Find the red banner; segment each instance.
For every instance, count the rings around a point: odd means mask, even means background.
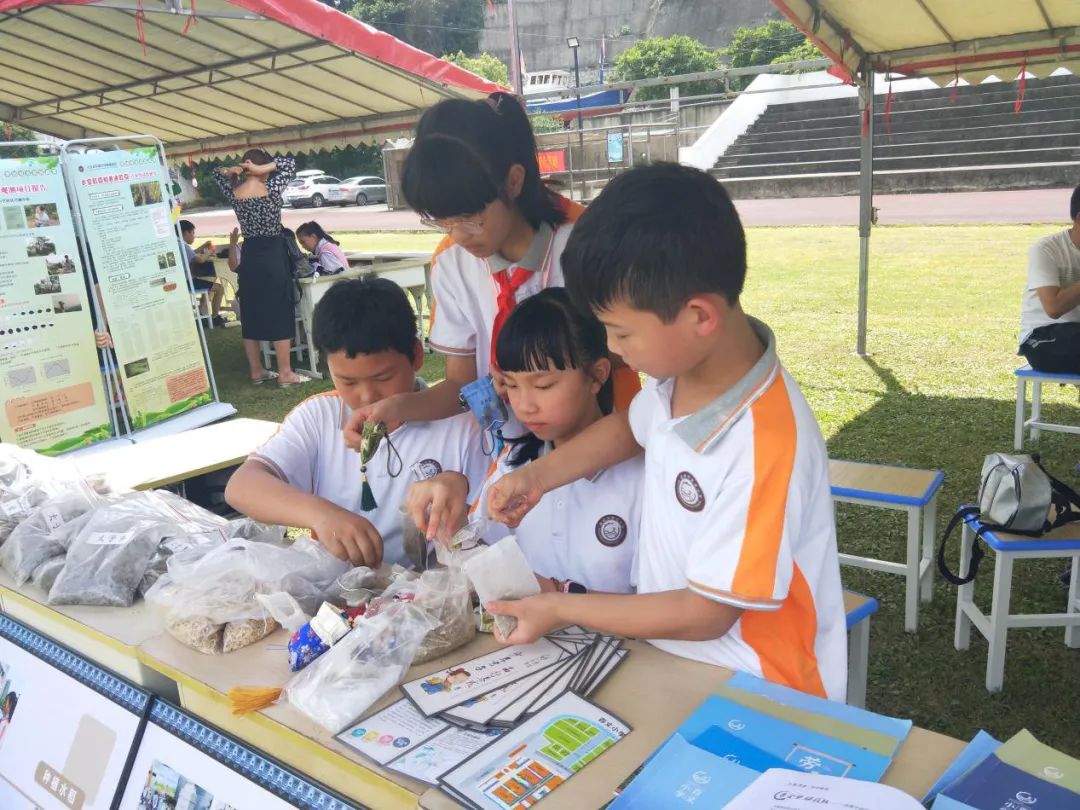
[[[541,174],[548,174],[565,172],[567,171],[565,150],[558,150],[554,151],[538,151],[539,170]]]

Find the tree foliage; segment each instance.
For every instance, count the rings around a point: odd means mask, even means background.
[[[509,78],[507,65],[490,53],[484,52],[475,57],[468,56],[462,51],[444,55],[443,59],[459,66],[489,81],[505,86],[509,86]]]
[[[556,132],[562,132],[565,128],[565,123],[563,119],[557,115],[547,114],[537,114],[530,117],[530,123],[535,134],[542,134]]]
[[[733,68],[783,63],[808,59],[821,58],[822,54],[794,25],[787,21],[771,20],[757,28],[742,27],[736,30],[729,45],[722,51]],[[743,89],[753,80],[753,76],[732,77],[731,85],[733,89]]]
[[[32,131],[23,127],[5,122],[0,122],[0,141],[30,141],[39,140],[39,136]],[[38,156],[41,151],[39,147],[31,146],[7,147],[0,153],[0,157],[29,157]]]
[[[474,53],[478,51],[480,34],[484,26],[484,14],[485,0],[357,0],[350,9],[349,14],[418,48],[432,54],[463,52]]]
[[[719,67],[719,54],[697,40],[685,35],[676,35],[666,38],[648,38],[640,40],[620,55],[615,62],[614,76],[624,81],[672,76],[715,70]],[[680,93],[687,96],[723,92],[722,82],[710,80],[688,83],[680,86]],[[666,98],[669,94],[668,87],[646,87],[635,91],[634,98],[640,100]]]

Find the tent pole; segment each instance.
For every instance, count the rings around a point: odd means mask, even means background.
[[[865,60],[861,66],[860,97],[860,125],[864,130],[861,141],[859,187],[860,198],[859,215],[860,256],[859,263],[857,343],[856,352],[858,356],[866,356],[867,313],[871,225],[873,220],[873,148],[874,126],[874,75],[872,66]]]

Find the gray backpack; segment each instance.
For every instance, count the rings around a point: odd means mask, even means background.
[[[1043,468],[1037,455],[993,453],[985,456],[977,506],[960,507],[945,530],[938,553],[938,567],[945,579],[955,585],[967,584],[974,579],[984,553],[979,543],[980,536],[987,529],[996,529],[1023,536],[1038,537],[1057,527],[1080,519],[1080,495],[1052,476]],[[971,517],[977,517],[982,525],[974,534],[970,567],[967,575],[951,573],[945,562],[945,547],[949,536],[959,525]]]

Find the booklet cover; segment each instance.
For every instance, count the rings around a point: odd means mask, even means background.
[[[943,790],[957,781],[999,747],[1001,743],[986,732],[981,729],[922,799],[923,804],[927,804]]]
[[[721,727],[712,726],[691,741],[692,745],[731,762],[741,765],[757,773],[761,773],[772,768],[792,769],[794,766],[752,745]]]
[[[1080,795],[1005,763],[995,753],[990,755],[958,781],[941,792],[934,804],[934,809],[960,807],[978,810],[998,810],[1002,808],[1020,807],[1033,809],[1048,808],[1055,810],[1080,810]]]
[[[1040,742],[1025,729],[1017,733],[1000,747],[996,753],[1001,761],[1075,793],[1080,793],[1080,761]]]
[[[494,810],[504,810],[530,807],[586,767],[631,731],[630,727],[602,708],[572,693],[567,693],[519,727],[510,731],[438,780],[442,789],[470,806]]]
[[[777,757],[796,770],[839,776],[874,782],[879,780],[891,762],[891,758],[827,736],[770,716],[713,694],[676,730],[686,739],[695,739],[711,727],[718,726],[724,728],[749,744]]]
[[[692,807],[721,808],[756,779],[759,773],[688,743],[680,734],[675,734],[657,751],[642,770],[616,798],[608,810],[652,810],[656,808],[677,807],[687,804]]]

